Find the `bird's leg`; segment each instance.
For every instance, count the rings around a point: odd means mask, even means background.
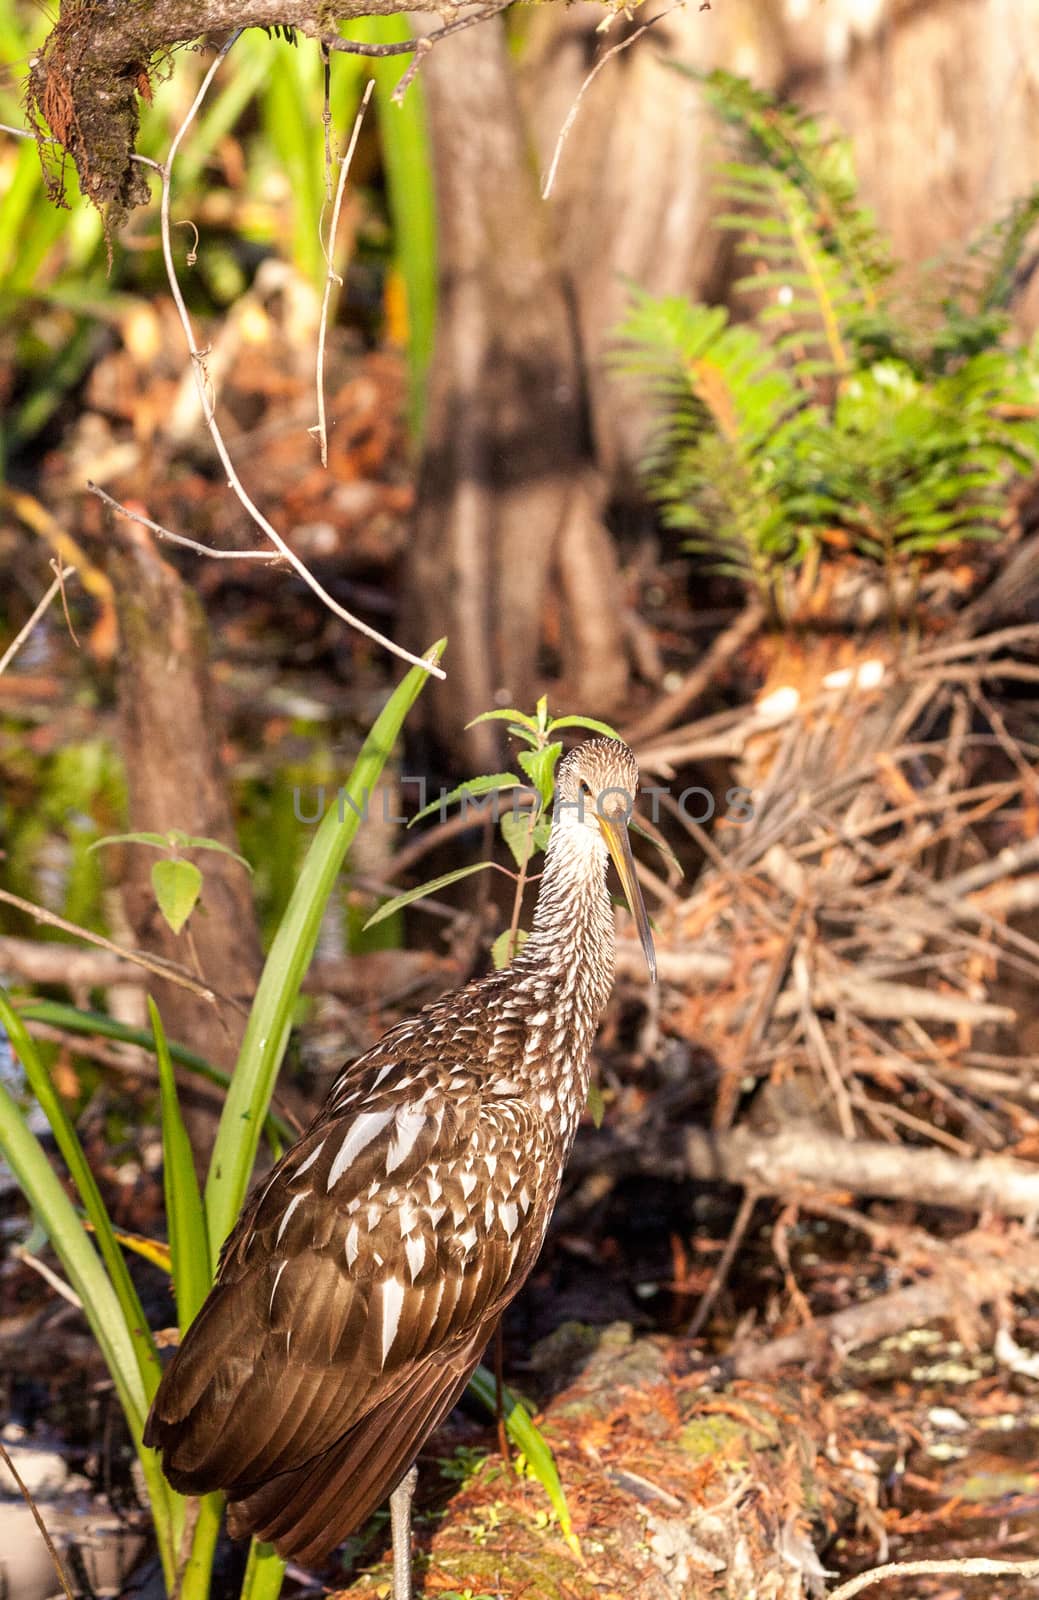
[[[417,1465],[413,1464],[394,1490],[390,1498],[391,1524],[393,1559],[393,1600],[412,1600],[411,1568],[412,1564],[411,1535],[411,1510],[418,1473]]]

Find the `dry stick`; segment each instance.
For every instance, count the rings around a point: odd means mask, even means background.
[[[171,531],[141,513],[135,512],[113,497],[91,480],[87,480],[86,488],[119,515],[148,528],[158,536],[206,557],[219,560],[260,561],[270,564],[283,560],[277,551],[257,550],[243,551],[223,550],[207,546]]]
[[[306,584],[333,613],[355,630],[398,657],[438,678],[446,677],[443,669],[412,653],[380,633],[341,605],[332,597],[259,509],[241,483],[215,416],[215,410],[205,376],[205,354],[196,343],[190,318],[177,276],[173,256],[170,212],[173,166],[182,141],[200,109],[218,69],[243,30],[238,28],[222,45],[206,73],[194,99],[172,140],[167,160],[159,169],[161,180],[160,226],[163,254],[169,284],[191,358],[194,377],[203,415],[230,487],[252,519]]]
[[[850,1600],[868,1587],[891,1578],[932,1575],[981,1576],[1015,1576],[1023,1580],[1039,1578],[1039,1559],[1018,1562],[980,1557],[944,1560],[922,1560],[890,1563],[858,1575],[831,1592],[828,1600]]]
[[[422,61],[439,40],[449,35],[490,19],[509,8],[514,0],[493,0],[490,4],[481,9],[444,26],[433,34],[418,38],[414,42],[415,56],[399,81],[391,98],[395,104],[400,105],[407,91],[420,69]]]
[[[733,1057],[741,1066],[725,1068],[720,1081],[712,1122],[713,1129],[721,1131],[730,1127],[736,1114],[741,1067],[754,1054],[774,1016],[779,1014],[779,1000],[807,912],[807,905],[802,900],[793,909],[788,933],[771,961],[757,1002],[734,1047]]]
[[[635,749],[641,741],[650,739],[666,731],[700,696],[727,663],[739,652],[760,626],[764,615],[763,609],[757,601],[750,603],[716,639],[698,664],[685,678],[679,687],[661,700],[644,716],[624,731],[627,742]]]
[[[631,36],[610,47],[592,68],[582,83],[568,112],[558,137],[550,166],[543,186],[541,198],[546,201],[551,194],[563,148],[576,120],[583,97],[599,73],[611,58],[635,44],[648,30],[683,4],[685,0],[676,0],[676,4],[669,6],[638,28]]]
[[[332,213],[327,247],[322,243],[327,269],[319,326],[316,363],[316,381],[318,420],[317,431],[320,443],[321,464],[326,469],[328,464],[327,432],[324,384],[324,365],[329,309],[333,284],[342,285],[343,280],[335,270],[333,260],[335,244],[345,187],[365,114],[375,86],[374,79],[370,78],[364,91],[354,122],[349,142],[341,164]]]
[[[392,856],[383,868],[384,876],[391,881],[408,871],[431,851],[443,843],[475,828],[484,820],[484,813],[473,815],[465,807],[453,817],[448,817],[415,838],[413,842],[403,847]],[[535,798],[529,791],[517,790],[512,804],[522,806],[535,805]]]
[[[942,887],[946,894],[963,896],[990,885],[995,881],[1039,864],[1039,838],[1033,838],[1002,849],[989,859],[943,882]]]
[[[886,1293],[814,1321],[792,1333],[770,1339],[765,1345],[741,1341],[727,1352],[727,1361],[735,1377],[754,1380],[771,1379],[784,1367],[840,1363],[850,1352],[911,1328],[919,1328],[931,1322],[955,1317],[964,1311],[963,1298],[954,1292],[947,1274]]]
[[[51,559],[48,564],[50,569],[55,573],[59,588],[63,614],[66,626],[76,649],[80,649],[80,644],[71,620],[65,583],[67,572],[60,561]]]
[[[678,1168],[684,1177],[754,1187],[759,1194],[827,1193],[844,1192],[944,1206],[963,1211],[989,1212],[1025,1218],[1039,1216],[1039,1168],[1012,1157],[986,1154],[970,1160],[939,1150],[861,1139],[849,1142],[805,1121],[797,1121],[776,1135],[757,1135],[744,1129],[715,1133],[699,1128],[686,1128],[678,1143],[678,1163],[659,1147],[643,1160],[636,1151],[636,1166],[669,1173]]]
[[[978,656],[987,655],[1008,645],[1039,640],[1039,623],[1030,623],[1010,626],[992,633],[940,645],[922,652],[907,663],[907,669],[915,674],[921,668],[937,666],[956,658],[973,654]],[[989,663],[994,674],[999,664]]]
[[[45,1544],[62,1588],[68,1600],[74,1600],[74,1595],[55,1546],[34,1500],[13,1462],[9,1453],[0,1439],[0,1456],[14,1479],[34,1519]]]
[[[725,1284],[760,1194],[757,1188],[752,1185],[747,1185],[728,1239],[708,1287],[698,1305],[687,1331],[687,1338],[695,1339],[703,1328],[718,1296]]]
[[[56,577],[26,623],[12,641],[0,659],[0,675],[4,672],[19,650],[26,641],[39,621],[63,587],[64,579],[74,573],[76,569],[71,566],[59,568]]]
[[[141,967],[163,980],[185,988],[211,1003],[220,1002],[232,1006],[245,1016],[248,1008],[235,999],[199,982],[176,964],[123,947],[32,902],[0,888],[0,902],[5,902],[26,913],[35,920],[60,929]]]
[[[44,1262],[22,1247],[16,1246],[13,1253],[17,1259],[34,1271],[63,1299],[81,1313],[84,1309],[82,1300],[65,1280]]]

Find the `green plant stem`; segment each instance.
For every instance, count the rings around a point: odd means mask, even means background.
[[[189,1554],[181,1573],[177,1600],[209,1600],[212,1574],[213,1559],[220,1528],[223,1509],[223,1495],[211,1494],[201,1498]]]
[[[508,958],[510,962],[515,954],[521,911],[533,845],[534,830],[542,814],[543,806],[539,804],[537,808],[532,808],[529,814],[525,856],[517,874],[513,908],[509,931],[509,945]]]
[[[245,1576],[243,1580],[240,1600],[276,1600],[280,1592],[285,1566],[284,1562],[269,1545],[261,1544],[254,1540],[250,1547]]]

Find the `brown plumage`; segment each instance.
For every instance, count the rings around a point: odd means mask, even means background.
[[[613,919],[605,884],[607,848],[614,856],[652,964],[648,925],[634,876],[626,825],[639,777],[633,756],[617,741],[596,738],[560,762],[554,822],[530,938],[511,966],[436,1002],[389,1032],[339,1077],[316,1120],[251,1196],[225,1247],[217,1283],[162,1378],[147,1424],[144,1441],[162,1451],[167,1478],[184,1493],[227,1491],[231,1532],[273,1541],[282,1555],[315,1562],[359,1526],[401,1480],[424,1441],[458,1399],[504,1309],[524,1282],[540,1250],[587,1093],[590,1047],[613,982]]]

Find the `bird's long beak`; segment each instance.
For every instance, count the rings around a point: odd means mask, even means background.
[[[649,920],[637,878],[626,818],[622,816],[616,818],[600,816],[599,822],[611,856],[617,869],[625,897],[635,920],[651,980],[655,984],[657,977],[656,960]]]

